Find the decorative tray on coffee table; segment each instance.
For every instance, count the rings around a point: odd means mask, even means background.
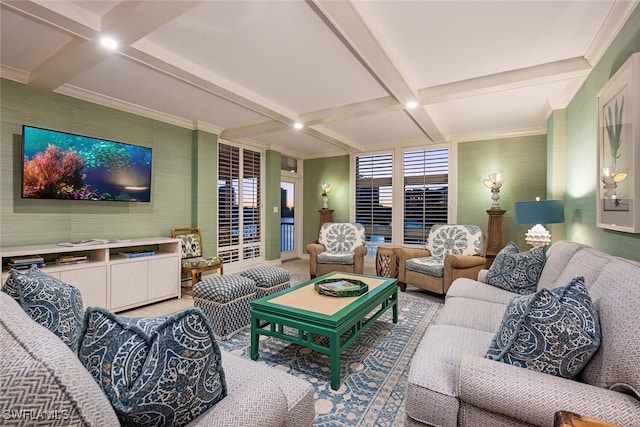
[[[363,295],[364,293],[368,292],[368,285],[359,280],[344,278],[333,278],[329,279],[321,280],[314,284],[316,290],[319,294],[328,296],[339,297],[351,297]]]

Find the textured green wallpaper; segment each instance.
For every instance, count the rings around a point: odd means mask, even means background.
[[[537,196],[546,199],[546,144],[546,135],[460,143],[458,147],[458,179],[457,224],[476,224],[486,231],[488,223],[487,209],[492,206],[491,191],[483,185],[482,181],[492,172],[501,171],[507,174],[507,178],[501,189],[499,202],[502,209],[506,210],[503,221],[506,241],[514,241],[523,251],[527,246],[524,235],[531,226],[517,225],[514,218],[514,201],[533,200]]]
[[[280,216],[281,214],[279,209],[281,204],[280,197],[281,165],[281,154],[275,151],[267,150],[265,155],[266,159],[265,164],[266,169],[265,178],[265,200],[264,204],[265,216],[265,260],[271,260],[280,259]],[[278,212],[273,211],[273,207],[278,207]]]
[[[218,198],[217,182],[218,172],[218,162],[217,135],[198,130],[193,132],[193,152],[192,189],[193,193],[192,202],[192,219],[180,226],[199,226],[202,234],[204,255],[210,256],[217,253],[217,246],[218,234],[217,230],[218,220],[217,204]]]
[[[631,234],[602,229],[596,226],[596,185],[600,185],[597,170],[597,94],[616,71],[632,53],[640,51],[640,7],[636,7],[630,18],[566,109],[566,185],[567,195],[565,205],[566,227],[566,235],[568,239],[582,242],[611,254],[640,261],[640,234]]]
[[[52,243],[81,238],[128,238],[170,235],[170,228],[189,223],[192,218],[192,131],[164,123],[57,94],[47,92],[4,79],[0,83],[0,245],[7,246]],[[66,201],[62,200],[24,200],[20,198],[21,124],[30,125],[151,147],[153,151],[152,190],[152,203]]]
[[[329,198],[329,208],[334,210],[333,217],[333,222],[349,222],[350,201],[351,195],[349,169],[349,155],[326,158],[304,160],[303,207],[304,211],[303,230],[303,245],[316,240],[318,231],[320,215],[318,211],[322,206],[321,196],[322,192],[321,183],[326,182],[331,184],[333,188]]]

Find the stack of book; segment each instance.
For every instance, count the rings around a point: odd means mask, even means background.
[[[88,256],[84,255],[64,255],[57,258],[56,263],[56,264],[61,265],[65,265],[78,264],[86,263],[90,262]]]
[[[44,258],[38,255],[29,256],[10,258],[8,263],[9,267],[17,269],[26,269],[34,265],[39,267],[45,265]]]
[[[121,257],[133,258],[151,256],[155,255],[155,251],[151,250],[134,250],[132,251],[120,252]]]

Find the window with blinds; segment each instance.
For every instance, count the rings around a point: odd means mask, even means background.
[[[356,221],[365,227],[367,240],[373,242],[385,242],[390,243],[392,239],[392,212],[393,202],[392,198],[393,156],[391,152],[382,154],[364,155],[356,156],[356,181],[355,185],[356,195],[356,203],[355,207]]]
[[[224,263],[236,262],[261,256],[260,244],[261,240],[261,199],[261,153],[254,151],[230,145],[218,143],[218,196],[219,201],[218,214],[218,255]]]
[[[403,156],[404,198],[404,223],[403,244],[425,244],[430,230],[434,224],[447,223],[448,219],[448,175],[449,153],[448,147],[439,149],[409,150],[404,152]]]

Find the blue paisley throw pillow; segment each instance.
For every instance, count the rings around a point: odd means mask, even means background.
[[[541,274],[546,261],[546,257],[544,247],[534,248],[528,251],[521,253],[515,243],[509,242],[497,255],[490,267],[486,277],[486,283],[509,291],[525,295],[535,292]]]
[[[210,324],[199,308],[190,308],[168,317],[150,318],[132,318],[120,317],[101,307],[89,307],[85,314],[85,324],[78,354],[81,361],[105,392],[122,424],[126,426],[181,426],[187,424],[226,396],[227,388],[221,361],[221,355]]]
[[[41,271],[33,265],[29,271],[23,274],[14,269],[9,272],[9,276],[2,289],[6,293],[16,300],[25,312],[35,321],[48,329],[61,339],[74,353],[77,351],[79,338],[82,330],[83,316],[83,305],[80,291],[74,287],[59,280]]]
[[[584,367],[599,347],[601,338],[598,318],[582,276],[571,281],[568,285],[551,290],[543,289],[531,295],[514,297],[508,305],[500,327],[493,339],[486,356],[487,358],[545,373],[566,378],[574,378]]]

